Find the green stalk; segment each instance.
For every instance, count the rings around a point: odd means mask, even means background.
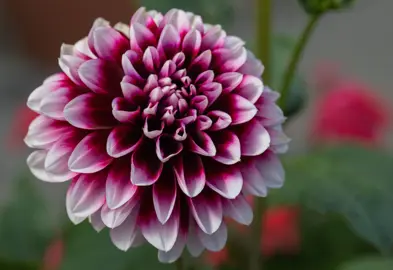
[[[186,268],[184,267],[183,258],[181,257],[179,258],[178,259],[175,264],[176,268],[176,270],[185,270]]]
[[[265,67],[263,75],[264,85],[270,85],[271,81],[271,77],[270,73],[271,67],[271,62],[270,64],[271,56],[270,50],[271,42],[271,0],[257,0],[256,3],[256,43],[257,47],[256,52],[257,56],[262,62]]]
[[[271,0],[256,0],[256,15],[257,25],[256,29],[257,45],[257,55],[259,59],[261,59],[265,67],[263,79],[265,85],[271,85],[271,76],[270,72],[271,68],[271,49],[270,51],[271,43]],[[261,248],[261,240],[262,222],[265,210],[266,210],[266,203],[264,199],[260,198],[255,200],[254,219],[251,229],[250,240],[250,250],[249,264],[248,266],[250,270],[263,270],[263,264]]]
[[[284,76],[283,80],[283,84],[280,92],[282,97],[278,101],[278,105],[283,109],[288,99],[290,87],[298,65],[301,58],[304,50],[310,38],[315,27],[321,16],[320,14],[310,16],[309,20],[298,41],[291,56],[289,64]]]

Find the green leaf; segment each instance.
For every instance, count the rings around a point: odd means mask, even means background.
[[[393,269],[393,259],[389,258],[377,257],[373,257],[369,258],[362,258],[345,264],[337,270],[389,270]]]
[[[148,245],[137,248],[132,248],[127,252],[119,251],[110,240],[108,229],[98,233],[94,230],[88,222],[84,223],[70,228],[65,235],[65,253],[62,265],[61,270],[73,270],[77,269],[90,270],[104,269],[119,270],[152,270],[159,269],[165,270],[174,269],[173,265],[159,263],[157,257],[157,250]]]
[[[393,217],[392,213],[393,205],[393,182],[391,178],[393,174],[393,158],[388,154],[374,150],[351,146],[320,149],[312,153],[297,157],[288,157],[283,160],[286,171],[287,179],[283,189],[271,192],[269,199],[272,204],[299,204],[323,213],[329,212],[342,214],[357,234],[374,245],[385,253],[392,251],[393,245]]]
[[[53,224],[49,223],[50,217],[49,212],[42,197],[37,190],[32,180],[25,176],[16,179],[11,197],[11,201],[0,211],[0,257],[6,261],[33,262],[37,262],[41,261],[45,250],[54,233]]]

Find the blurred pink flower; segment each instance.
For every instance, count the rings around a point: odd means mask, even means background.
[[[59,270],[61,266],[62,261],[64,252],[64,244],[62,239],[60,238],[56,238],[49,246],[46,250],[44,255],[43,264],[42,270]]]
[[[59,64],[63,72],[49,78],[30,95],[27,106],[41,114],[31,125],[25,141],[30,147],[41,149],[29,155],[28,164],[34,176],[49,182],[61,182],[73,179],[68,190],[66,204],[69,217],[76,225],[88,218],[97,231],[109,226],[112,242],[123,251],[147,241],[159,250],[158,259],[163,262],[173,262],[180,256],[186,245],[193,256],[198,256],[205,248],[216,252],[224,247],[227,237],[227,229],[223,217],[228,216],[243,224],[251,224],[253,211],[243,196],[243,192],[257,196],[266,196],[268,189],[282,187],[285,173],[276,153],[286,152],[288,140],[280,127],[285,118],[276,103],[279,94],[262,85],[261,76],[264,67],[244,46],[244,42],[237,37],[229,36],[218,26],[203,24],[200,16],[174,9],[164,15],[140,8],[132,18],[130,25],[118,24],[113,28],[103,19],[96,20],[88,36],[75,44],[62,46]]]
[[[385,101],[377,95],[374,91],[363,84],[352,81],[347,81],[339,77],[338,71],[330,70],[326,70],[324,74],[319,74],[319,78],[318,87],[323,90],[315,106],[315,115],[312,127],[311,139],[319,142],[324,141],[342,141],[344,140],[351,141],[355,140],[367,144],[375,145],[380,143],[387,128],[391,117],[389,108]]]

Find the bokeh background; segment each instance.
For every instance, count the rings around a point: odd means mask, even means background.
[[[118,21],[128,22],[130,16],[141,5],[152,7],[164,11],[171,7],[179,7],[203,14],[207,20],[225,25],[227,32],[237,35],[247,41],[250,47],[254,47],[255,19],[253,0],[146,0],[142,1],[126,0],[35,0],[31,1],[15,0],[0,0],[0,170],[1,174],[0,187],[0,208],[14,198],[13,187],[20,173],[27,170],[25,159],[29,151],[22,141],[27,129],[27,125],[34,115],[26,109],[25,103],[30,92],[38,86],[47,75],[58,70],[57,61],[60,46],[63,42],[72,43],[87,34],[94,18],[103,17],[114,23]],[[375,106],[383,116],[384,131],[378,138],[378,147],[389,151],[393,150],[393,141],[390,115],[393,102],[393,55],[391,51],[393,47],[393,0],[358,0],[351,10],[326,15],[319,24],[308,46],[299,67],[296,90],[307,102],[304,109],[291,120],[286,127],[288,136],[292,138],[290,153],[295,154],[306,152],[312,148],[316,136],[313,124],[320,113],[318,107],[325,94],[336,87],[364,89],[377,99]],[[293,44],[292,38],[296,38],[308,18],[296,0],[273,0],[272,23],[278,46],[282,50],[275,59],[276,67],[286,66],[286,56]],[[38,189],[45,202],[45,223],[60,224],[64,222],[65,214],[64,204],[66,185],[42,183],[38,181],[30,181],[34,188]],[[364,117],[353,104],[354,119]],[[333,107],[333,113],[339,113],[339,107]]]

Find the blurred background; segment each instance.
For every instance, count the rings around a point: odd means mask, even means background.
[[[25,160],[29,151],[23,142],[29,122],[36,116],[26,108],[25,103],[29,94],[50,74],[59,70],[57,63],[60,45],[64,42],[73,43],[87,34],[95,17],[103,17],[114,23],[118,21],[128,22],[131,15],[141,5],[164,11],[172,7],[181,8],[202,14],[205,21],[224,25],[228,33],[237,35],[247,41],[249,47],[254,48],[255,21],[253,0],[144,0],[140,1],[128,0],[36,0],[32,1],[10,0],[0,0],[0,138],[1,142],[0,169],[2,176],[0,183],[0,207],[10,211],[30,211],[29,203],[22,204],[14,195],[16,182],[27,176],[29,186],[22,195],[31,196],[30,191],[34,189],[41,204],[40,212],[45,218],[36,222],[49,227],[56,234],[67,220],[64,205],[66,184],[49,184],[36,181],[27,171]],[[293,155],[306,153],[322,142],[358,139],[362,144],[390,152],[393,148],[391,111],[393,99],[393,55],[391,51],[393,47],[393,0],[358,0],[353,8],[342,12],[329,14],[322,18],[306,50],[293,85],[292,109],[297,112],[300,105],[305,106],[286,126],[288,136],[292,139],[290,151]],[[307,16],[296,0],[274,0],[272,13],[274,34],[273,46],[274,60],[274,87],[280,86],[280,76],[287,63],[289,54],[299,33],[306,23]],[[32,247],[25,247],[23,233],[16,240],[24,247],[12,254],[5,248],[0,247],[0,258],[9,257],[16,260],[21,257],[20,252],[26,252],[27,261],[35,259],[35,255],[29,258]],[[6,224],[4,216],[0,216],[0,243],[5,239],[4,227],[17,230],[14,224]],[[26,218],[14,217],[22,231],[27,230],[18,223],[31,222]],[[63,269],[89,269],[76,267]],[[39,251],[37,256],[44,255]]]

